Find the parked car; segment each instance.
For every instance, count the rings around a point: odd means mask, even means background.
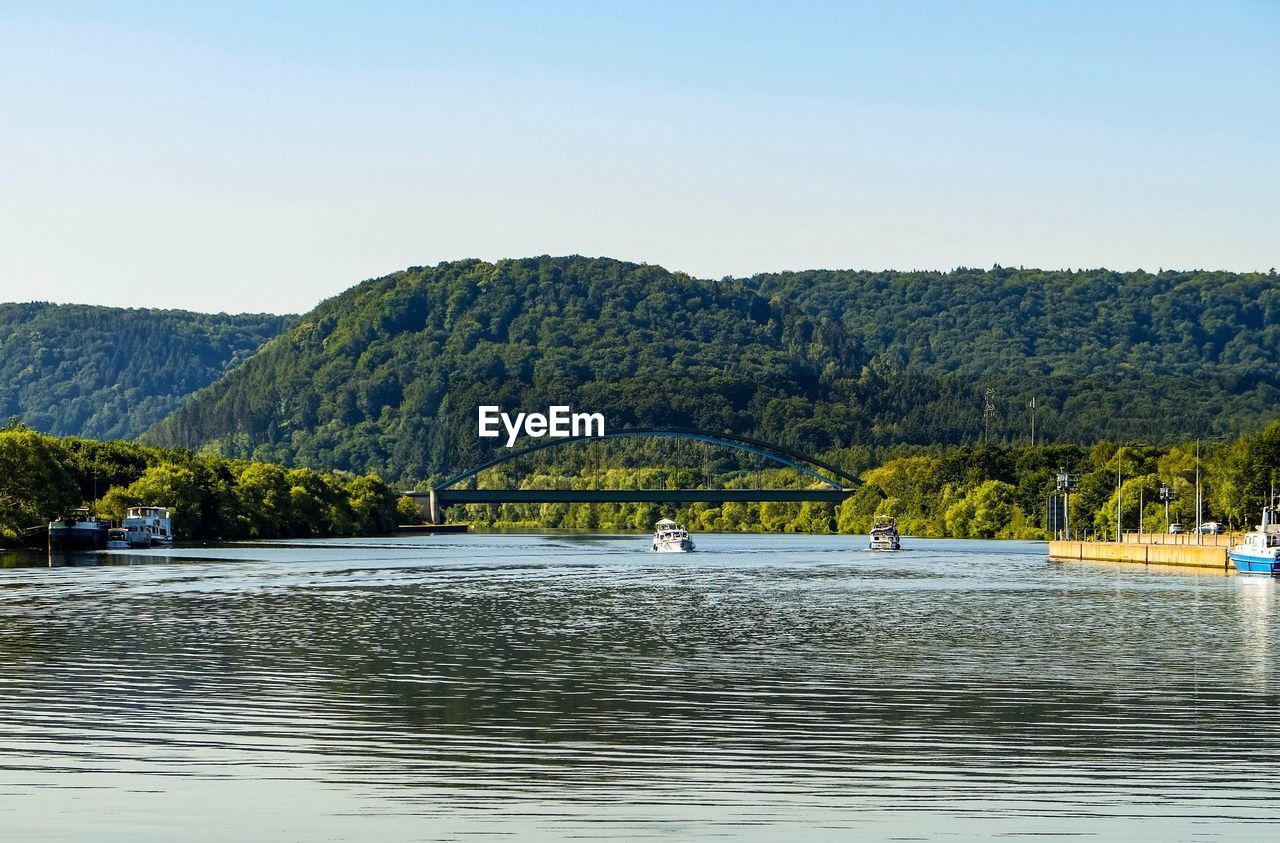
[[[1180,522],[1174,522],[1169,525],[1168,532],[1171,534],[1179,534],[1183,533],[1183,528]]]
[[[1223,525],[1219,522],[1204,522],[1198,528],[1200,533],[1217,535],[1223,533]]]

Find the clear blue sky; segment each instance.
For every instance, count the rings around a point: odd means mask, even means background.
[[[1057,267],[1266,269],[1280,264],[1280,2],[655,2],[490,2],[281,4],[35,3],[0,4],[0,300],[45,300],[217,310],[301,311],[362,279],[438,260],[580,253],[655,263],[703,277],[803,268],[942,268],[999,264]]]

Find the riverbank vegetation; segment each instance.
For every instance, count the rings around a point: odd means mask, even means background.
[[[1204,518],[1243,528],[1255,523],[1280,467],[1280,422],[1260,432],[1222,441],[1196,442],[1165,446],[1147,444],[934,446],[855,447],[828,451],[821,457],[862,479],[857,491],[840,505],[767,503],[695,504],[679,507],[630,504],[469,505],[450,508],[450,518],[482,526],[647,531],[659,517],[674,516],[696,531],[737,531],[866,533],[876,515],[894,515],[905,534],[934,537],[1046,539],[1048,500],[1060,469],[1074,475],[1070,518],[1076,535],[1114,536],[1118,495],[1125,530],[1163,531],[1166,519],[1158,490],[1165,485],[1173,491],[1169,519],[1193,528],[1197,462],[1204,501]],[[203,540],[371,535],[393,531],[396,524],[418,520],[419,513],[407,498],[398,498],[378,476],[318,471],[133,444],[47,436],[13,423],[0,432],[0,542],[15,542],[24,528],[41,524],[70,507],[89,503],[100,515],[118,519],[130,504],[151,504],[172,507],[180,538]],[[474,481],[479,488],[798,488],[814,481],[791,469],[751,465],[708,446],[639,441],[593,443],[542,452],[528,464],[508,464],[481,473]],[[634,467],[624,463],[648,460],[653,467]]]
[[[24,529],[39,525],[75,506],[88,505],[99,515],[119,520],[131,504],[167,506],[172,510],[176,537],[188,540],[222,540],[371,535],[388,533],[416,511],[407,499],[400,500],[378,476],[296,468],[196,454],[179,449],[158,449],[125,442],[103,442],[73,437],[59,438],[38,433],[15,423],[0,431],[0,543],[17,543]]]
[[[1218,520],[1236,528],[1255,524],[1280,464],[1280,422],[1258,433],[1242,436],[1232,442],[1201,442],[1199,461],[1195,441],[1168,446],[1101,442],[1088,447],[1075,445],[907,446],[841,449],[823,454],[825,460],[860,476],[863,485],[841,505],[767,503],[693,504],[676,507],[641,504],[466,505],[449,509],[450,516],[476,524],[504,527],[556,527],[609,530],[646,530],[660,517],[676,517],[693,530],[866,533],[875,515],[895,515],[904,534],[932,537],[1043,539],[1049,537],[1049,502],[1060,469],[1073,475],[1070,519],[1073,535],[1115,535],[1117,502],[1125,530],[1164,531],[1166,519],[1159,488],[1167,485],[1173,493],[1168,519],[1193,529],[1197,467],[1199,463],[1204,520]],[[713,471],[707,462],[696,468],[629,468],[613,464],[615,457],[601,446],[517,473],[503,466],[484,472],[475,481],[479,488],[578,489],[697,488],[783,488],[809,486],[813,480],[787,468]]]

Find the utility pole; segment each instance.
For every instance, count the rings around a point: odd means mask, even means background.
[[[1275,503],[1275,472],[1273,468],[1271,472],[1269,497],[1263,509],[1262,516],[1262,523],[1259,528],[1264,532],[1268,532],[1271,521],[1272,508]]]
[[[1034,396],[1030,399],[1029,403],[1031,422],[1031,446],[1034,447],[1036,443],[1035,425],[1036,417],[1036,397]]]
[[[988,387],[984,392],[983,427],[983,444],[989,443],[989,436],[990,422],[994,417],[995,409],[992,401],[994,394],[994,389]]]
[[[1197,541],[1197,545],[1203,544],[1203,536],[1200,526],[1202,522],[1202,501],[1200,471],[1200,439],[1198,438],[1196,444],[1196,515],[1194,528],[1196,533]]]
[[[1121,502],[1122,496],[1121,473],[1121,467],[1122,451],[1118,446],[1117,453],[1117,525],[1116,539],[1117,543],[1122,543],[1122,517]]]
[[[1138,540],[1141,544],[1144,530],[1144,516],[1143,512],[1144,498],[1144,490],[1141,485],[1139,488],[1139,523]]]

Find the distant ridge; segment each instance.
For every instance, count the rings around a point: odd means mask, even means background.
[[[135,435],[149,423],[148,440],[321,468],[379,471],[389,478],[417,479],[467,465],[487,448],[475,438],[474,411],[480,402],[528,411],[554,402],[606,413],[611,423],[684,426],[759,436],[817,453],[847,446],[1028,441],[1034,397],[1038,440],[1091,442],[1104,438],[1154,442],[1260,429],[1280,414],[1280,279],[1271,273],[1058,271],[1002,268],[925,272],[804,271],[707,282],[650,265],[601,258],[545,257],[489,262],[467,260],[413,268],[357,285],[300,317],[235,316],[46,305],[0,305],[1,410],[46,431],[105,437]],[[157,384],[122,384],[121,372],[138,369],[162,373]]]
[[[318,306],[247,362],[201,392],[147,433],[154,443],[216,448],[223,454],[420,478],[469,464],[484,450],[475,437],[475,406],[484,402],[528,410],[553,402],[606,413],[612,424],[678,425],[758,436],[816,452],[847,446],[1029,440],[1031,398],[1036,398],[1038,441],[1092,441],[1108,437],[1150,441],[1262,428],[1280,412],[1280,286],[1274,273],[1049,271],[1001,268],[931,272],[809,271],[706,282],[654,266],[602,258],[544,257],[488,263],[472,259],[416,268],[364,282]]]
[[[848,271],[817,270],[756,275],[744,282],[765,297],[794,306],[813,316],[837,320],[877,366],[909,376],[952,377],[995,393],[996,427],[1002,435],[1029,436],[1029,399],[1036,397],[1042,432],[1057,440],[1091,441],[1104,437],[1149,440],[1260,429],[1280,414],[1280,280],[1275,272],[1239,273],[1208,271],[1115,272],[1104,269],[1073,271],[994,267],[988,270],[960,268],[950,272]]]
[[[525,411],[557,403],[604,414],[610,426],[678,426],[746,434],[814,450],[862,440],[896,441],[926,429],[955,440],[976,423],[972,394],[937,380],[887,381],[866,365],[866,356],[836,323],[760,297],[740,281],[707,282],[655,266],[573,256],[485,262],[473,260],[414,268],[361,284],[323,303],[245,363],[197,395],[146,434],[154,444],[215,448],[226,455],[381,473],[389,478],[419,478],[470,465],[494,446],[476,437],[476,406],[488,403]]]
[[[100,439],[133,438],[174,409],[183,399],[238,364],[297,317],[266,314],[205,314],[180,311],[36,303],[0,303],[0,420],[15,418],[35,429],[57,435],[76,435]]]

